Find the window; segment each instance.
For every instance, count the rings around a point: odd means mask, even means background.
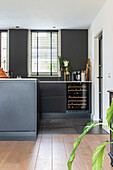
[[[7,31],[0,31],[0,68],[1,66],[6,73],[8,70],[8,62],[7,49]]]
[[[46,31],[48,32],[42,31],[32,31],[31,34],[31,75],[44,76],[53,76],[58,75],[58,32],[56,31]]]

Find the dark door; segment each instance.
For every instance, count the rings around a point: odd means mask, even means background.
[[[102,77],[103,79],[102,74],[103,70],[102,72],[103,68],[102,62],[103,54],[102,55],[103,47],[103,41],[102,34],[99,38],[99,118],[101,122],[102,120]]]

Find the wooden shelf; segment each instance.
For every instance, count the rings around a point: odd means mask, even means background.
[[[68,102],[87,102],[87,100],[68,100]]]
[[[79,97],[79,96],[75,97],[68,97],[69,100],[70,98],[77,99],[75,98],[79,99],[77,98],[82,98],[86,99],[88,97],[83,96]]]
[[[68,104],[68,106],[72,106],[77,105],[75,106],[80,105],[88,105],[85,103],[83,104]]]
[[[87,86],[68,86],[68,90],[70,88],[87,88]]]
[[[68,92],[71,91],[78,91],[76,92],[81,91],[88,91],[86,90],[68,90]]]

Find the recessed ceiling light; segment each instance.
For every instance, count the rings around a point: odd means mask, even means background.
[[[16,26],[17,29],[19,29],[19,26]]]

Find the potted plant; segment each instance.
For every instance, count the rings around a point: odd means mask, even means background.
[[[72,71],[70,66],[68,66],[64,68],[64,72],[65,71],[67,75]]]
[[[59,58],[60,70],[61,71],[63,71],[63,65],[64,67],[62,56],[58,56]]]
[[[92,128],[96,126],[103,125],[105,126],[113,133],[113,130],[109,127],[113,116],[113,100],[110,107],[107,111],[107,116],[106,118],[108,125],[107,125],[103,123],[97,123],[97,124],[93,122],[89,122],[85,127],[82,134],[79,137],[75,142],[74,144],[74,148],[71,154],[67,164],[68,165],[68,169],[71,170],[71,167],[75,157],[75,153],[82,139],[87,132]],[[97,147],[93,154],[92,163],[92,170],[101,170],[102,168],[103,162],[104,160],[105,148],[107,144],[113,143],[113,142],[110,142],[108,141],[106,142],[101,145],[97,146]],[[112,136],[113,139],[113,134]]]
[[[68,67],[69,63],[69,60],[65,59],[64,61],[63,59],[64,67]]]

